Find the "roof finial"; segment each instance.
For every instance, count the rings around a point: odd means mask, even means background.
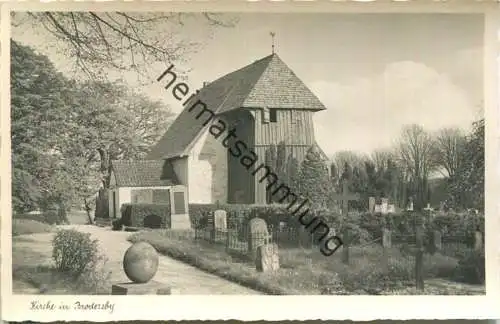
[[[275,53],[274,49],[275,47],[274,42],[275,32],[270,32],[270,34],[272,38],[272,54],[273,54]]]

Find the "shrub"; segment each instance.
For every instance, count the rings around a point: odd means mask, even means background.
[[[80,276],[81,274],[90,269],[99,261],[100,257],[98,249],[98,241],[90,239],[90,234],[80,232],[72,229],[70,230],[61,230],[57,232],[53,239],[52,244],[53,247],[52,256],[59,271],[66,272],[76,277]]]
[[[464,253],[462,257],[459,260],[455,275],[457,280],[473,284],[485,284],[485,256],[484,251],[476,251],[471,249]]]
[[[452,279],[456,270],[458,262],[456,258],[444,255],[441,253],[436,253],[432,255],[425,253],[423,261],[424,272],[427,277],[433,278],[443,278]]]
[[[166,228],[170,228],[171,220],[171,212],[170,214],[171,206],[168,204],[124,204],[121,209],[122,213],[121,223],[125,226],[134,227],[144,227],[146,226],[153,227],[154,223],[159,223],[158,227]],[[157,221],[153,221],[153,217],[159,220]]]
[[[112,230],[115,231],[119,231],[123,230],[123,224],[121,219],[116,219],[112,221]]]
[[[414,264],[411,262],[405,262],[404,260],[388,259],[387,263],[381,262],[377,262],[358,268],[354,271],[348,267],[340,273],[340,277],[343,283],[343,286],[349,291],[365,291],[372,294],[377,294],[384,290],[401,288],[409,285],[412,283],[414,276]]]

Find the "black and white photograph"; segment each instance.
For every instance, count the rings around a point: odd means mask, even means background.
[[[445,296],[486,295],[485,216],[486,43],[485,13],[202,12],[158,11],[14,11],[10,11],[10,135],[12,295],[149,295],[188,295]],[[112,298],[102,303],[72,302],[62,306],[34,298],[29,307],[31,311],[55,308],[117,312]]]

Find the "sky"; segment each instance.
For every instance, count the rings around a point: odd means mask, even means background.
[[[473,121],[480,118],[483,95],[483,19],[481,15],[463,14],[337,14],[330,13],[286,14],[249,13],[238,15],[238,24],[230,28],[217,28],[210,38],[199,20],[194,20],[178,31],[182,37],[203,43],[199,51],[188,56],[184,67],[189,69],[186,82],[193,88],[199,88],[204,81],[211,81],[272,53],[270,31],[275,33],[275,51],[280,57],[326,106],[327,110],[316,113],[314,118],[316,139],[327,155],[332,156],[336,152],[346,150],[367,153],[393,146],[397,141],[404,125],[418,123],[431,132],[446,127],[459,127],[467,130]],[[68,58],[56,53],[47,41],[22,30],[13,28],[13,38],[37,49],[48,56],[61,71],[67,70]],[[155,99],[162,100],[175,112],[180,112],[182,105],[157,83],[139,86],[132,71],[123,76],[127,83]],[[152,80],[156,79],[170,64],[154,64]]]

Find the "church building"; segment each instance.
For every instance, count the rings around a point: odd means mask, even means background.
[[[309,150],[313,148],[324,154],[317,144],[314,135],[313,114],[326,108],[319,100],[280,58],[274,53],[255,62],[206,84],[185,103],[183,110],[156,145],[151,150],[146,159],[160,161],[163,169],[167,168],[176,174],[174,184],[185,186],[187,190],[187,199],[189,203],[225,203],[266,204],[266,181],[261,181],[261,175],[252,174],[252,169],[246,166],[241,156],[228,149],[228,141],[235,147],[243,148],[258,160],[254,167],[265,162],[266,151],[273,145],[284,144],[288,155],[292,155],[300,164]],[[196,103],[203,103],[203,109],[210,110],[213,118],[197,118],[204,112],[197,110]],[[234,135],[231,139],[216,132],[220,125],[224,126],[226,135],[232,129]],[[170,81],[166,78],[160,82],[165,85]]]

